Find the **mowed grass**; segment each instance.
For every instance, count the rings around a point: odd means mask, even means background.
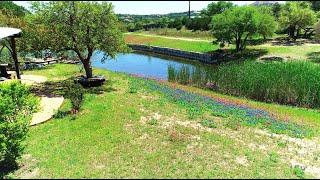
[[[312,55],[313,53],[318,52],[319,54],[320,44],[308,44],[289,46],[285,46],[281,45],[279,46],[267,44],[261,44],[263,45],[252,46],[248,46],[248,49],[265,49],[268,51],[268,55],[274,56],[278,56],[287,58],[293,60],[300,60],[304,59],[305,60],[309,60],[313,61],[318,60],[313,56]]]
[[[215,45],[210,42],[189,41],[183,40],[172,39],[157,37],[153,37],[140,35],[132,34],[127,34],[126,33],[125,38],[126,43],[131,44],[142,44],[155,46],[166,47],[183,50],[188,51],[201,52],[203,53],[212,51],[218,49],[218,45]]]
[[[140,44],[151,45],[156,46],[173,48],[188,51],[192,51],[206,53],[217,50],[219,47],[219,45],[208,42],[180,40],[174,39],[162,38],[158,36],[145,36],[137,34],[126,34],[125,39],[127,43]],[[293,60],[297,60],[306,59],[315,62],[320,63],[319,56],[320,52],[320,44],[306,44],[289,46],[283,45],[272,45],[269,43],[258,45],[248,45],[247,48],[250,49],[260,49],[268,51],[266,55],[274,56],[278,56],[286,58]],[[225,48],[235,48],[231,45]]]
[[[188,30],[184,28],[178,31],[178,30],[170,28],[160,28],[156,29],[152,29],[148,31],[142,31],[134,32],[132,33],[138,34],[140,33],[153,35],[157,35],[171,37],[189,38],[194,39],[208,40],[212,40],[213,39],[212,34],[210,31],[196,31]]]
[[[103,74],[108,80],[105,86],[106,91],[102,94],[86,93],[83,106],[77,116],[67,116],[63,118],[57,118],[40,125],[31,128],[27,143],[26,155],[21,161],[24,167],[9,176],[14,177],[43,178],[181,178],[297,178],[299,167],[291,168],[290,161],[292,157],[300,157],[295,151],[289,153],[288,149],[301,150],[292,143],[276,136],[270,137],[256,132],[257,127],[251,127],[241,126],[234,129],[232,125],[224,126],[225,118],[213,113],[205,107],[201,107],[201,113],[191,111],[189,104],[172,100],[159,91],[146,88],[142,80],[120,73],[114,73],[109,71],[94,69],[94,74]],[[310,112],[306,109],[299,109],[290,107],[260,103],[218,94],[192,87],[183,86],[165,82],[165,86],[182,89],[187,92],[194,92],[214,98],[220,98],[252,106],[287,112],[292,116],[303,113],[310,114],[305,121],[299,123],[312,122],[319,127],[317,112]],[[34,74],[47,76],[50,81],[58,81],[79,74],[79,67],[75,65],[66,65],[59,64],[50,66],[45,69],[25,72],[25,74]],[[300,161],[313,162],[313,156],[302,155]],[[70,110],[70,102],[66,100],[61,110]],[[313,177],[306,173],[302,172],[302,177]],[[307,146],[309,153],[314,150]]]

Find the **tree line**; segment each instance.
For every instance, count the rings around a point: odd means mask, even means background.
[[[189,30],[196,31],[212,31],[213,35],[220,42],[222,46],[226,43],[230,43],[234,42],[237,46],[236,50],[241,50],[245,48],[245,43],[247,39],[255,35],[261,35],[264,39],[274,34],[272,33],[283,34],[287,34],[294,41],[299,38],[311,38],[320,26],[317,22],[318,21],[320,6],[320,1],[288,1],[283,4],[277,2],[273,4],[256,6],[251,5],[243,6],[238,6],[230,2],[220,1],[211,3],[205,8],[201,10],[199,15],[190,19],[186,15],[181,17],[172,18],[164,17],[145,20],[146,19],[136,20],[126,25],[128,31],[147,30],[154,28],[174,28],[179,30],[183,27]]]

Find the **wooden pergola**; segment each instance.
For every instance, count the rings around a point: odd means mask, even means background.
[[[8,40],[7,41],[9,45],[5,45],[8,49],[9,50],[12,57],[14,61],[15,68],[16,74],[18,79],[21,79],[19,68],[19,64],[17,54],[16,47],[16,43],[15,38],[21,37],[21,32],[23,32],[19,29],[6,27],[0,27],[0,41],[4,40]]]

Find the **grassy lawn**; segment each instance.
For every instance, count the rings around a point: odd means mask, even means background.
[[[152,36],[144,36],[137,34],[126,34],[125,39],[127,43],[142,44],[167,47],[172,48],[184,50],[188,51],[203,52],[203,53],[213,51],[218,49],[220,47],[217,45],[215,45],[209,42],[204,42],[194,41],[192,42],[184,40],[170,39],[166,38],[162,38],[158,36],[150,37]],[[278,56],[285,57],[289,57],[292,59],[308,59],[319,63],[320,55],[320,44],[305,44],[292,46],[276,45],[272,45],[269,43],[260,45],[252,46],[248,46],[248,49],[259,49],[266,50],[268,55]],[[231,45],[230,48],[234,48]]]
[[[319,114],[317,111],[263,103],[223,95],[210,91],[164,82],[162,83],[99,69],[94,69],[95,74],[103,74],[109,81],[104,85],[102,94],[94,93],[87,93],[81,110],[77,116],[68,116],[54,119],[46,123],[31,128],[27,142],[26,154],[21,161],[23,167],[9,176],[11,177],[44,178],[149,178],[155,177],[162,178],[292,178],[313,177],[315,172],[304,171],[298,166],[292,167],[293,160],[311,167],[319,167],[319,161],[314,157],[319,156],[320,152],[315,144],[319,144],[318,133],[303,139],[292,137],[285,130],[276,135],[270,128],[274,124],[282,126],[274,126],[279,129],[289,124],[302,131],[310,127],[314,133],[320,128]],[[45,75],[53,83],[79,74],[79,67],[75,65],[68,65],[56,64],[42,70],[26,71],[25,74]],[[250,125],[246,124],[251,117],[247,117],[243,112],[256,107],[277,116],[276,120],[271,122],[271,126],[264,126],[260,123]],[[67,99],[61,109],[63,111],[70,109],[70,103]],[[262,120],[266,118],[259,115],[252,119]],[[244,109],[238,105],[245,105]]]
[[[184,40],[170,39],[166,38],[156,37],[145,36],[134,34],[127,34],[126,33],[125,38],[126,43],[139,44],[144,44],[149,45],[166,47],[184,50],[188,51],[203,52],[207,52],[212,51],[218,49],[218,45],[213,45],[212,43],[208,42],[202,42],[194,41],[192,42]]]
[[[172,37],[187,38],[203,40],[211,40],[213,39],[212,34],[210,31],[196,31],[188,30],[184,28],[178,31],[179,30],[168,28],[162,28],[158,29],[152,29],[148,31],[143,31],[131,32],[135,34],[140,34],[140,33],[144,34],[155,35]]]
[[[320,44],[303,45],[291,46],[272,46],[268,44],[262,44],[264,45],[252,46],[248,46],[249,49],[265,49],[268,51],[268,55],[279,56],[284,57],[288,57],[291,59],[304,59],[311,60],[315,62],[319,61]]]

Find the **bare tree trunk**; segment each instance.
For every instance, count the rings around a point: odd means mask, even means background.
[[[296,39],[300,38],[300,28],[298,26],[296,33]]]
[[[236,51],[238,52],[240,49],[240,43],[237,39],[236,41]]]
[[[86,73],[86,77],[88,78],[92,78],[93,76],[91,64],[89,59],[85,59],[83,62],[83,65]]]
[[[290,26],[288,30],[289,30],[288,33],[290,38],[294,39],[295,41],[295,27],[294,26]]]

